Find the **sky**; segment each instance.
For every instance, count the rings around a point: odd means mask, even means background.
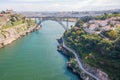
[[[120,9],[119,7],[120,1],[120,0],[1,0],[0,3],[0,10],[12,9],[16,11],[96,11],[103,10],[116,9]]]

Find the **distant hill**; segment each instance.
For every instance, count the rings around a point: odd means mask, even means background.
[[[66,11],[62,12],[64,11],[58,12],[57,11],[51,12],[41,12],[37,11],[35,12],[31,11],[17,12],[24,15],[25,16],[37,16],[35,15],[44,16],[68,16],[66,15],[73,16],[77,16],[81,17],[86,16],[96,16],[101,15],[105,13],[114,13],[115,12],[120,13],[120,9],[113,9],[111,10],[96,11]]]

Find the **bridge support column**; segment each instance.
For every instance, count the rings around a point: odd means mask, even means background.
[[[68,29],[69,25],[68,18],[67,19],[67,23],[66,27],[68,27],[65,29]]]
[[[81,19],[79,18],[78,16],[77,21]]]
[[[41,26],[42,21],[42,17],[40,18],[39,19],[39,23]]]
[[[35,23],[37,23],[37,18],[35,18]]]

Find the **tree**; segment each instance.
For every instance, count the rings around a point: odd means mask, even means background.
[[[115,40],[118,36],[118,32],[115,30],[110,30],[108,31],[104,31],[103,33],[104,35],[112,40]]]
[[[113,12],[113,14],[119,14],[119,12]]]
[[[75,25],[75,26],[80,27],[82,27],[84,22],[82,20],[78,20],[76,24]]]
[[[77,30],[76,33],[76,35],[80,35],[81,31],[80,33],[80,30]]]
[[[6,12],[5,11],[1,11],[1,14],[5,14]]]

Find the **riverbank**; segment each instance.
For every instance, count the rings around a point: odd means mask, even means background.
[[[69,51],[63,47],[63,43],[62,38],[58,39],[57,40],[59,44],[57,47],[57,50],[67,57],[68,59],[69,57],[69,61],[67,63],[67,68],[70,70],[80,78],[80,80],[83,79],[81,80],[85,80],[86,79],[85,75],[82,75],[82,72],[80,70],[76,60],[75,59],[73,54]]]
[[[38,25],[33,26],[35,25],[33,25],[29,26],[25,23],[18,25],[14,27],[9,28],[0,30],[0,48],[4,47],[9,44],[10,44],[14,41],[28,34],[29,33],[30,33],[39,29],[41,27]]]
[[[61,44],[58,46],[58,51],[62,52],[64,55],[72,56],[69,58],[71,58],[69,62],[68,63],[68,68],[72,69],[72,71],[76,74],[80,76],[78,77],[80,77],[84,80],[109,80],[108,75],[99,69],[95,68],[96,67],[91,67],[90,65],[86,63],[82,60],[78,57],[80,56],[77,56],[77,53],[69,48],[70,47],[67,47],[63,40],[64,39],[60,39],[57,41]],[[71,52],[71,53],[75,55],[73,56],[70,55],[72,54],[66,54]]]
[[[59,39],[57,39],[58,42],[60,44],[57,46],[57,51],[61,53],[68,58],[69,61],[67,62],[67,68],[72,71],[75,74],[80,78],[80,80],[84,79],[81,77],[81,74],[80,71],[78,70],[79,67],[78,67],[79,66],[74,64],[74,61],[76,62],[75,59],[73,58],[75,56],[70,52],[68,50],[63,47],[62,43],[63,44],[62,38]],[[74,61],[73,61],[74,60]]]

